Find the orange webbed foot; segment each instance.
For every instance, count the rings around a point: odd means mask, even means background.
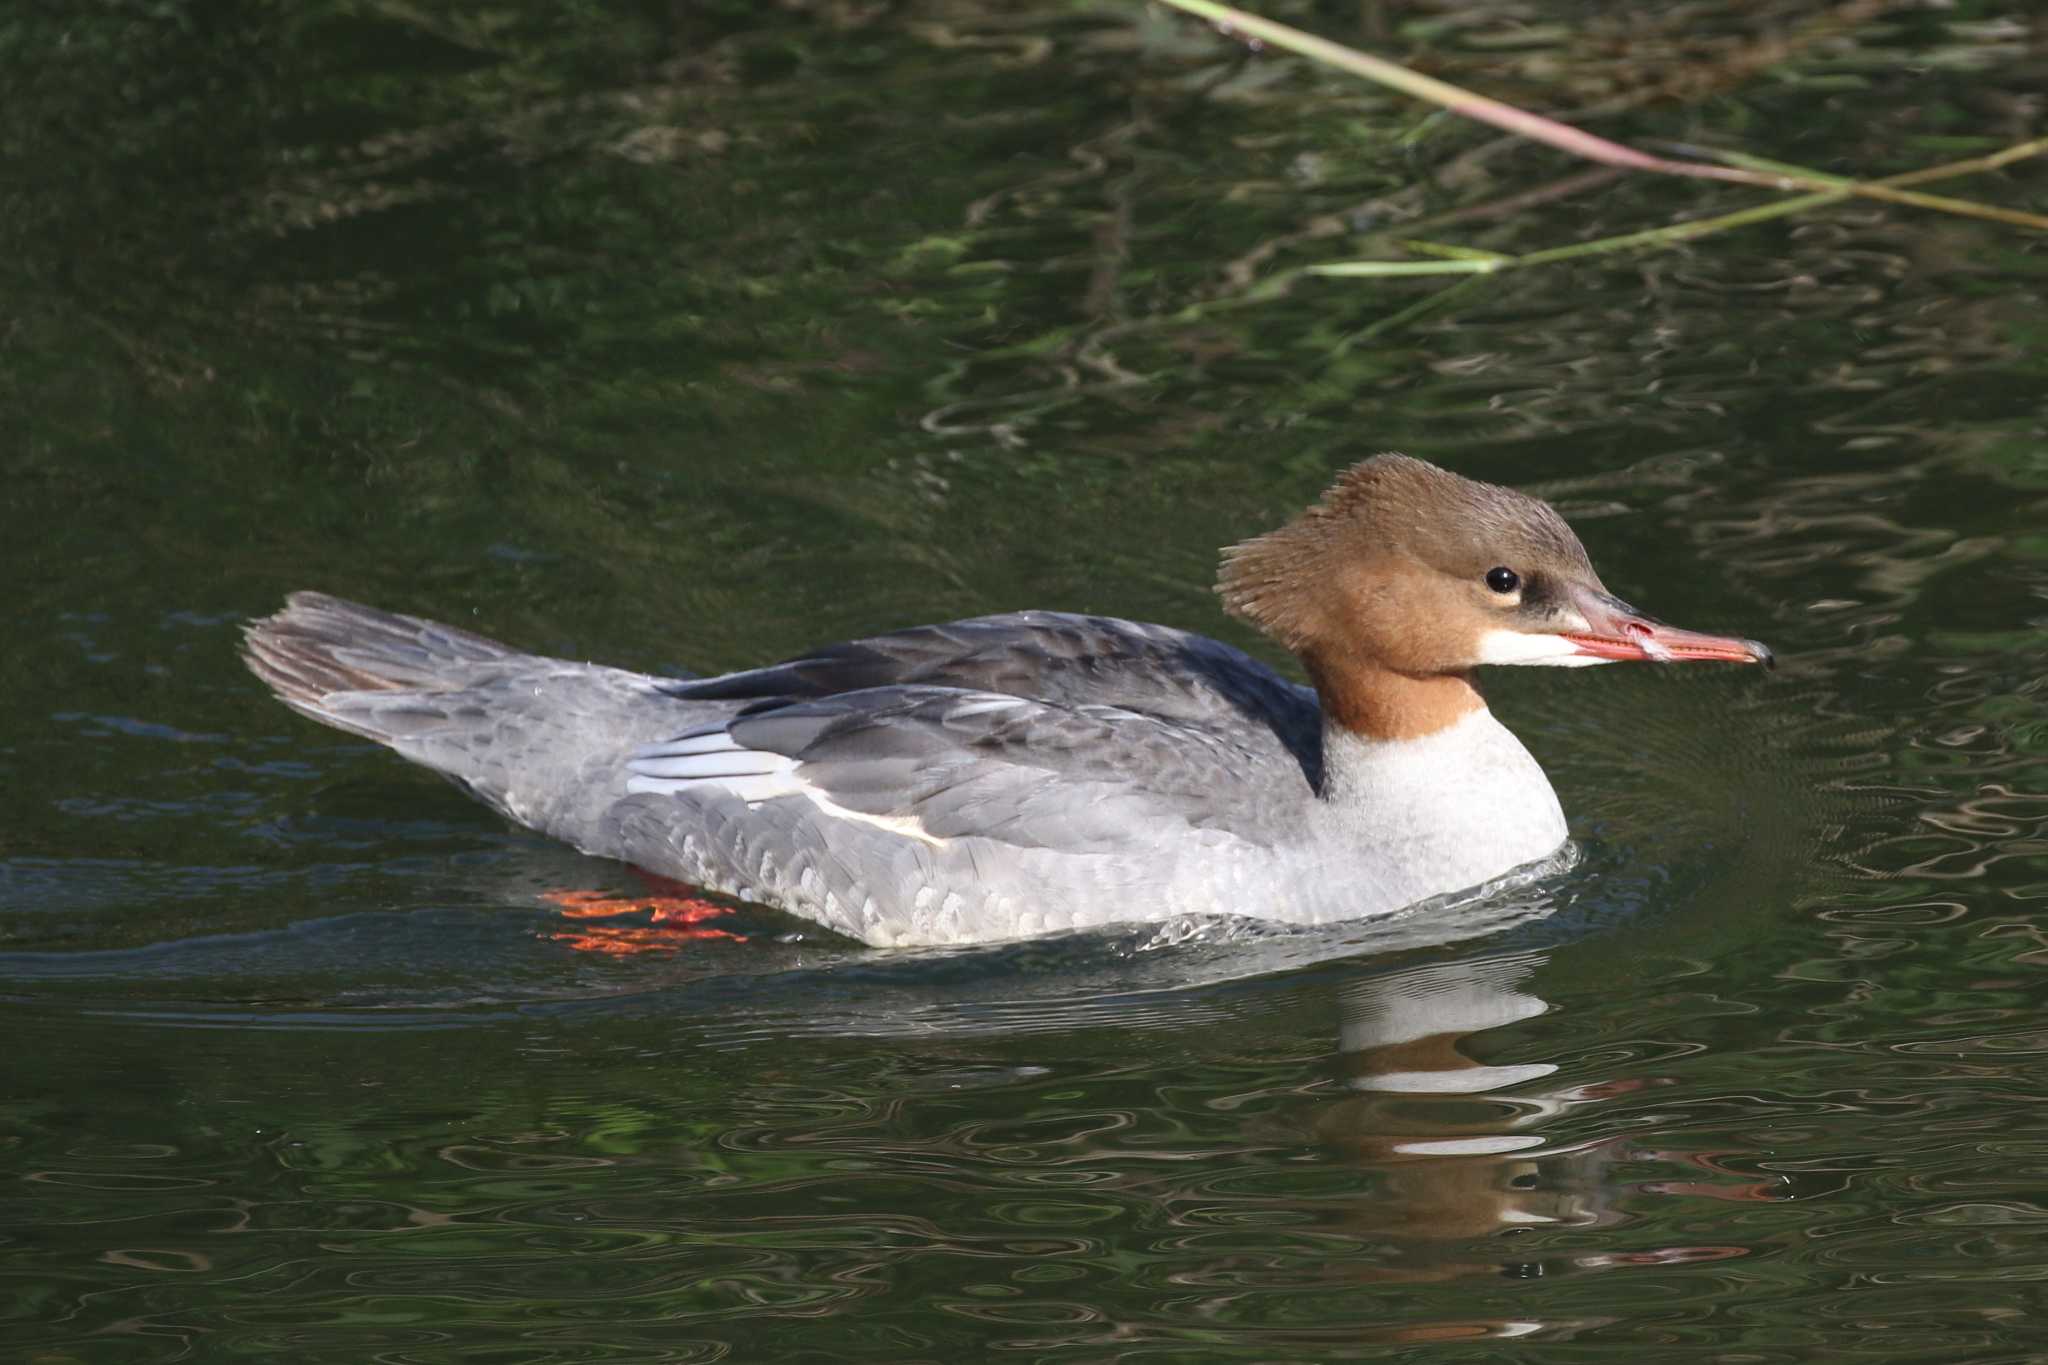
[[[663,894],[621,897],[590,891],[562,890],[543,892],[540,898],[556,906],[564,916],[579,920],[604,919],[643,914],[650,916],[645,922],[626,924],[580,924],[571,932],[552,933],[546,936],[576,950],[621,955],[652,951],[672,951],[687,941],[718,938],[740,940],[744,937],[703,923],[732,913],[730,908],[698,897],[666,893],[666,887],[680,892],[688,889],[666,879],[649,879],[664,886]]]

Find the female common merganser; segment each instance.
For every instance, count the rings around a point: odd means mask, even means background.
[[[1356,464],[1296,521],[1225,551],[1218,589],[1225,607],[1295,653],[1315,686],[1301,687],[1226,644],[1163,626],[1038,610],[987,616],[842,643],[776,665],[708,678],[669,678],[526,654],[458,629],[306,592],[247,629],[247,663],[291,707],[442,773],[519,824],[665,877],[780,908],[872,945],[956,944],[1208,912],[1309,924],[1377,914],[1485,882],[1558,850],[1568,830],[1541,767],[1487,708],[1471,677],[1480,664],[1585,665],[1615,660],[1772,662],[1760,643],[1668,628],[1609,595],[1565,521],[1543,501],[1390,453]]]

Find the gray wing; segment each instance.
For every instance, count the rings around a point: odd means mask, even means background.
[[[969,837],[1017,848],[1084,854],[1130,849],[1195,831],[1268,843],[1283,831],[1291,804],[1275,795],[1291,791],[1306,803],[1312,792],[1293,757],[1266,730],[1240,725],[1216,727],[1101,705],[1067,706],[991,692],[928,686],[872,688],[763,708],[642,748],[628,761],[628,791],[700,797],[727,792],[755,805],[794,797],[817,819],[853,823],[938,846]]]
[[[705,679],[666,682],[662,689],[679,700],[738,703],[743,713],[885,689],[918,687],[995,694],[1034,701],[1073,713],[1102,706],[1184,727],[1190,734],[1223,736],[1264,761],[1289,762],[1312,790],[1321,788],[1320,714],[1313,691],[1287,681],[1243,652],[1202,635],[1114,618],[1029,610],[927,626],[829,646],[777,665]],[[1127,722],[1119,732],[1142,744],[1143,727]]]

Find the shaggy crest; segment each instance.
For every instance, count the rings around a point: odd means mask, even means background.
[[[1518,555],[1533,562],[1569,565],[1594,578],[1584,549],[1566,523],[1547,503],[1514,490],[1465,478],[1404,454],[1383,452],[1341,472],[1319,501],[1285,526],[1224,550],[1217,588],[1226,610],[1297,653],[1312,643],[1324,627],[1331,579],[1371,564],[1403,560],[1453,574],[1481,574],[1497,560]]]

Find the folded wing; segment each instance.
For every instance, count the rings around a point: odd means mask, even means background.
[[[1080,854],[1108,852],[1188,828],[1257,839],[1282,815],[1271,800],[1253,801],[1248,792],[1310,791],[1297,761],[1268,729],[1163,716],[1097,703],[1070,705],[957,687],[903,685],[867,688],[818,698],[757,705],[722,724],[700,727],[636,752],[628,762],[628,791],[704,797],[718,790],[755,804],[789,798],[809,803],[822,818],[859,823],[938,846],[973,837],[1015,847]]]

